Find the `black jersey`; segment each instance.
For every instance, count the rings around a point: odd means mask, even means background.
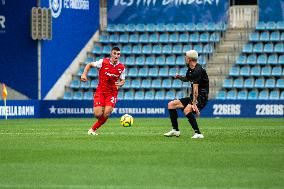
[[[186,75],[186,77],[189,81],[191,83],[191,87],[193,91],[193,84],[199,84],[198,89],[198,93],[199,95],[203,95],[208,96],[209,92],[209,79],[206,71],[201,65],[197,63],[194,69],[188,68]]]

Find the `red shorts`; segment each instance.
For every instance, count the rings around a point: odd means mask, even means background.
[[[96,92],[94,96],[94,105],[92,106],[97,107],[101,107],[110,106],[114,108],[116,104],[117,100],[117,93],[115,94],[108,94],[100,92]]]

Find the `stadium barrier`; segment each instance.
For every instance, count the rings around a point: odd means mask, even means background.
[[[8,115],[8,119],[23,118],[74,118],[93,117],[93,101],[77,100],[42,101],[32,100],[8,100],[7,103],[6,111]],[[258,117],[275,117],[283,118],[284,112],[284,100],[248,100],[244,101],[240,100],[210,100],[205,108],[201,112],[201,117],[251,117],[249,118]],[[170,101],[164,100],[122,100],[118,102],[111,116],[114,117],[119,117],[124,114],[130,114],[135,117],[168,117],[167,104]],[[0,119],[5,119],[5,109],[3,101],[0,101]],[[182,116],[182,111],[179,111],[180,116]]]

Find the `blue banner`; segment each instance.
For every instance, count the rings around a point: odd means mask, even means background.
[[[265,0],[258,0],[259,10],[259,20],[262,21],[266,22],[269,21],[284,21],[284,0],[271,0],[273,1]]]
[[[114,23],[112,24],[123,23],[165,23],[187,23],[191,22],[193,23],[220,22],[227,22],[227,14],[229,7],[229,0],[107,0],[108,10],[108,23]]]
[[[55,83],[72,62],[81,50],[99,28],[99,1],[95,0],[41,0],[41,7],[46,7],[52,9],[53,22],[53,36],[51,41],[43,41],[42,44],[42,84],[41,82],[42,90],[42,97],[44,98]]]
[[[7,101],[7,106],[6,110],[8,114],[8,119],[13,118],[72,118],[93,117],[93,101],[60,100],[58,101]],[[262,117],[273,117],[284,118],[284,100],[278,101],[271,100],[267,101],[255,100],[245,100],[247,101],[239,100],[232,101],[224,100],[210,100],[206,106],[201,112],[201,117],[245,117],[249,118]],[[163,100],[126,100],[118,102],[116,107],[112,113],[111,117],[119,117],[125,114],[129,114],[135,117],[169,117],[167,106],[169,101]],[[5,119],[5,109],[3,105],[3,101],[0,101],[0,119]],[[179,110],[179,117],[184,117],[182,110]]]
[[[6,83],[10,87],[32,99],[37,99],[38,86],[37,55],[37,41],[33,41],[30,34],[31,11],[32,7],[36,6],[36,1],[24,0],[21,1],[17,0],[0,0],[0,69],[0,83]]]

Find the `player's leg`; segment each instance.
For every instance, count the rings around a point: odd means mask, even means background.
[[[184,108],[184,107],[180,100],[176,99],[177,100],[170,101],[168,104],[168,109],[173,129],[170,131],[164,134],[164,136],[169,136],[167,137],[174,136],[178,136],[176,137],[180,136],[180,130],[179,132],[177,117],[178,119],[177,109],[180,108]]]
[[[95,94],[94,99],[94,105],[93,103],[94,109],[93,107],[94,111],[94,116],[97,117],[98,120],[94,123],[92,127],[88,132],[89,135],[99,135],[96,132],[97,129],[101,126],[103,121],[101,120],[103,116],[105,101],[105,100],[104,96],[100,93],[99,92]]]

